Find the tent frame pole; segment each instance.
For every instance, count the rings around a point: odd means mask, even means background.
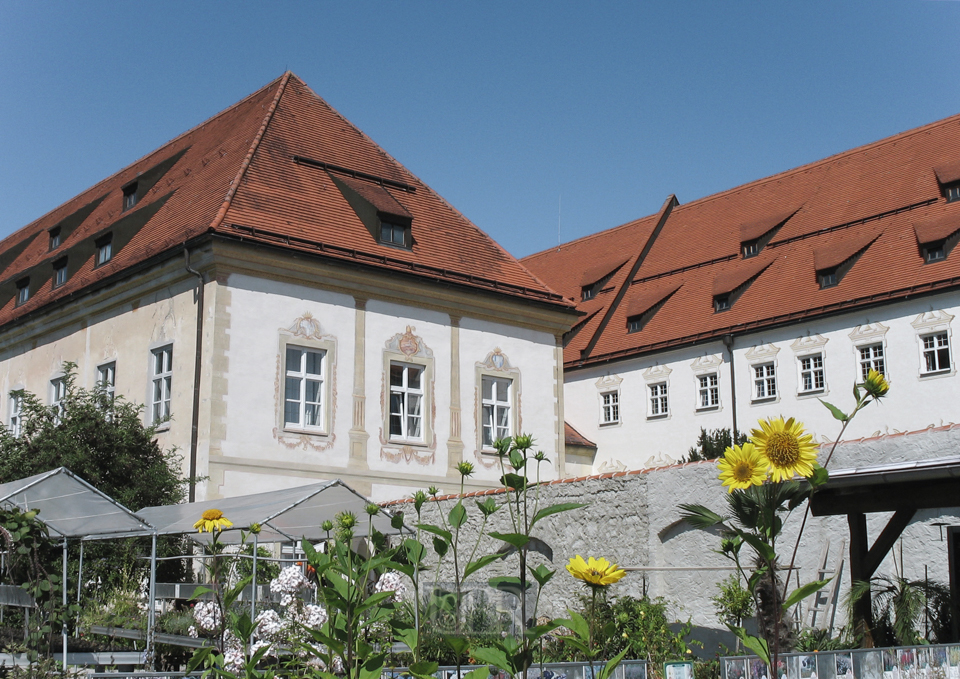
[[[258,591],[257,578],[258,554],[258,532],[253,535],[252,579],[251,612],[251,622],[255,624],[257,619],[256,608]],[[253,632],[249,643],[253,644]]]
[[[68,546],[66,537],[64,537],[63,542],[62,569],[62,580],[61,584],[62,590],[62,605],[63,605],[61,630],[62,632],[62,661],[64,673],[66,674],[67,668],[67,653],[68,647],[67,624],[67,616],[68,596],[67,592],[68,562]]]
[[[148,671],[154,671],[154,642],[155,630],[156,586],[157,542],[157,536],[155,532],[151,537],[151,553],[149,595],[148,623],[145,656],[145,664]]]

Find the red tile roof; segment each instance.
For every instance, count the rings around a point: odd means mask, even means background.
[[[582,312],[597,314],[567,339],[565,362],[568,368],[649,353],[716,338],[732,332],[752,331],[883,302],[960,287],[960,251],[954,250],[944,260],[926,264],[917,239],[940,240],[960,230],[960,202],[946,203],[940,184],[960,173],[960,116],[956,116],[672,209],[659,232],[654,233],[657,216],[651,216],[529,256],[521,262],[554,289],[572,297],[584,271],[615,267],[630,251],[636,254],[595,298],[578,306]],[[660,295],[664,290],[676,290],[638,332],[627,333],[627,318],[637,312],[635,301]],[[851,261],[852,265],[836,286],[821,289],[815,272]],[[714,312],[713,295],[730,292],[748,282],[728,311]],[[755,258],[742,258],[741,243],[763,237],[770,239]],[[650,248],[635,267],[643,248]],[[628,281],[624,272],[636,267]]]
[[[569,446],[579,446],[597,449],[597,445],[585,437],[567,422],[564,422],[565,432],[565,443]]]
[[[287,74],[0,241],[0,326],[46,305],[210,233],[341,260],[545,304],[572,312],[573,304],[548,287],[484,233],[328,105],[293,74]],[[333,177],[352,188],[380,212],[412,218],[413,247],[406,249],[380,244],[347,201]],[[107,233],[114,234],[113,257],[107,264],[94,268],[94,238]],[[123,210],[123,187],[136,180],[153,184],[131,209]],[[51,286],[52,263],[68,256],[69,281],[56,289]],[[31,297],[26,303],[16,307],[16,282],[30,276]],[[50,252],[48,230],[61,224],[62,245]]]

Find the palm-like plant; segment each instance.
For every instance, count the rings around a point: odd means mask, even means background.
[[[852,610],[855,603],[865,596],[872,596],[872,620],[869,625],[876,645],[913,645],[926,642],[942,642],[949,633],[951,626],[950,613],[951,609],[949,587],[937,582],[922,580],[909,580],[900,576],[878,576],[868,581],[855,581],[845,600],[846,605]]]

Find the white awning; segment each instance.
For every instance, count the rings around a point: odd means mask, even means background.
[[[241,530],[246,531],[255,523],[261,526],[259,542],[297,542],[303,538],[316,542],[328,536],[320,527],[325,520],[334,521],[337,514],[346,511],[351,512],[358,518],[354,533],[358,537],[367,536],[371,519],[364,510],[371,501],[337,480],[287,489],[187,504],[157,506],[143,509],[138,514],[157,529],[158,534],[192,534],[194,538],[203,541],[209,540],[210,533],[199,533],[193,526],[207,509],[218,509],[233,523],[233,527],[223,532],[219,540],[225,543],[240,543]],[[385,534],[394,532],[390,524],[391,515],[383,510],[372,520],[373,528]]]
[[[65,468],[62,467],[16,481],[0,484],[0,505],[18,508],[23,511],[39,510],[37,519],[47,526],[53,535],[70,539],[97,540],[153,534],[154,527],[134,513]]]

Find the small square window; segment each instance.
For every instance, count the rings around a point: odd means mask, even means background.
[[[595,297],[596,293],[596,285],[592,285],[590,286],[586,286],[582,288],[582,301],[586,301],[591,299]]]
[[[638,316],[631,317],[627,319],[627,333],[633,333],[638,332],[642,329],[643,325],[643,319],[642,315]]]
[[[609,392],[605,392],[601,394],[602,403],[601,410],[601,424],[614,424],[620,422],[619,395],[619,391],[613,391]]]
[[[941,242],[928,244],[924,246],[924,258],[926,263],[929,263],[943,260],[946,256],[945,247],[945,241],[939,241]]]
[[[668,388],[666,382],[662,382],[648,385],[649,393],[649,404],[650,408],[649,413],[649,417],[662,417],[669,414],[668,401]]]
[[[19,306],[27,302],[30,297],[30,293],[29,278],[25,278],[17,282],[17,300],[16,304]]]
[[[708,409],[718,407],[720,403],[719,384],[719,378],[717,372],[698,376],[698,390],[699,396],[697,409]]]
[[[799,358],[800,370],[800,393],[817,392],[822,392],[825,388],[825,376],[823,360],[823,355],[819,353]]]
[[[947,202],[952,202],[960,200],[960,182],[954,182],[943,186],[944,192]]]
[[[123,188],[123,209],[124,211],[134,207],[137,202],[137,194],[138,182],[134,182],[129,184]]]
[[[729,310],[731,306],[729,293],[724,295],[718,295],[714,297],[714,302],[715,312],[719,312]]]
[[[951,362],[949,342],[949,335],[945,332],[929,335],[921,336],[923,358],[924,360],[922,373],[927,374],[945,372],[951,370]]]
[[[49,230],[49,250],[52,251],[59,247],[61,243],[61,227],[55,227]]]
[[[744,242],[742,246],[742,250],[743,258],[749,258],[757,255],[760,249],[759,244],[759,240],[754,240],[752,241]]]
[[[754,400],[774,399],[777,395],[776,368],[775,363],[771,362],[753,366],[754,374]]]
[[[818,276],[820,288],[823,289],[836,286],[838,283],[838,278],[836,269],[820,271]]]
[[[861,376],[864,382],[867,380],[870,370],[874,370],[881,374],[886,375],[885,366],[884,348],[882,343],[875,344],[858,347],[860,358]]]
[[[95,244],[96,246],[96,255],[95,266],[100,266],[108,262],[112,259],[112,234],[107,234],[107,235],[97,240]]]
[[[67,266],[67,258],[63,258],[53,263],[54,272],[53,281],[53,287],[56,288],[61,286],[66,283],[68,271]]]
[[[381,230],[380,241],[386,244],[403,246],[404,248],[407,244],[407,228],[399,224],[383,221],[381,221]]]

